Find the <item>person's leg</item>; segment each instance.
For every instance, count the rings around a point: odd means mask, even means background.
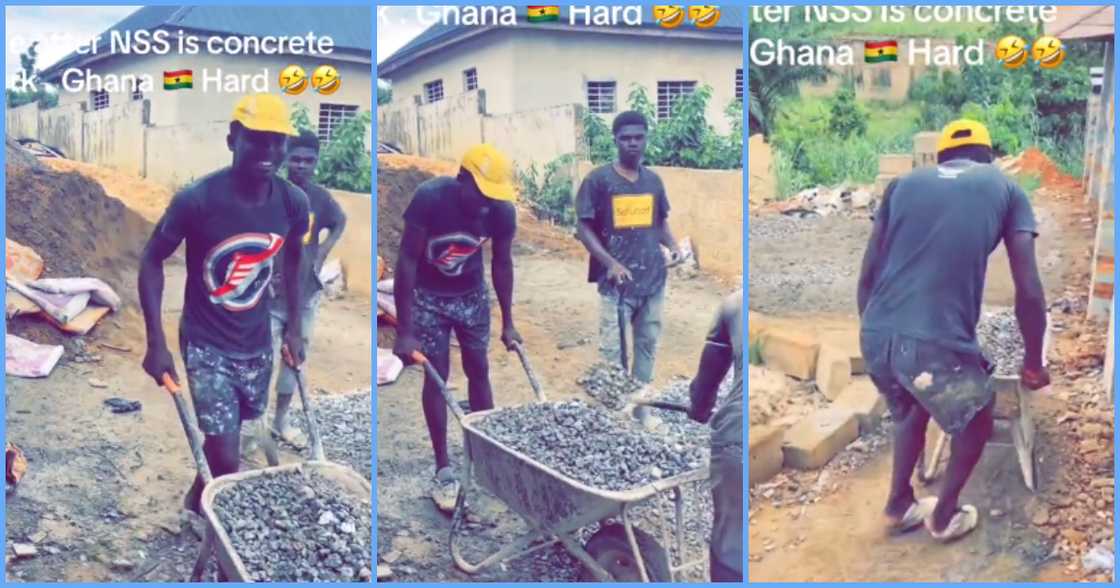
[[[240,442],[240,430],[233,433],[218,435],[206,435],[203,444],[203,450],[212,474],[214,478],[224,475],[237,472],[239,468]],[[204,485],[201,475],[196,476],[184,499],[184,506],[191,511],[201,515],[200,501]]]
[[[600,293],[599,338],[598,346],[600,358],[608,364],[621,365],[621,344],[619,334],[618,307],[618,299],[617,294],[604,294]]]
[[[442,379],[447,383],[449,371],[451,323],[436,306],[448,303],[451,299],[444,299],[417,292],[414,296],[413,313],[414,333],[420,344],[420,349]],[[435,458],[435,469],[437,473],[449,465],[447,445],[447,407],[438,385],[425,373],[422,397],[423,410]]]
[[[884,514],[893,519],[901,520],[916,500],[911,481],[914,469],[925,447],[926,430],[930,415],[918,402],[911,402],[898,414],[892,413],[896,420],[894,435],[893,466],[889,496]]]
[[[203,450],[212,475],[216,477],[238,471],[240,458],[241,408],[238,392],[236,360],[224,356],[213,348],[196,346],[189,343],[183,343],[188,388],[192,398],[199,430],[204,436]],[[197,513],[203,485],[201,477],[197,475],[184,500],[184,506]],[[271,368],[270,364],[261,366],[267,378]],[[267,379],[264,390],[267,394]]]
[[[713,524],[710,548],[710,574],[712,582],[741,582],[743,577],[742,566],[743,553],[742,548],[743,514],[742,508],[743,492],[743,456],[742,447],[732,445],[712,449],[710,465],[710,478],[712,486],[713,510]]]
[[[932,515],[932,522],[934,530],[940,531],[945,529],[958,509],[959,496],[981,456],[984,448],[991,436],[994,423],[994,399],[971,420],[962,433],[952,436],[950,446],[950,457],[937,505]]]
[[[470,406],[472,412],[491,409],[494,405],[489,375],[488,352],[490,333],[490,307],[488,293],[484,289],[481,293],[464,296],[459,304],[454,331],[460,346],[462,366],[468,382],[468,395]]]
[[[630,318],[633,336],[632,374],[636,380],[646,383],[652,382],[657,347],[662,325],[661,317],[664,300],[664,287],[653,295],[634,300]]]

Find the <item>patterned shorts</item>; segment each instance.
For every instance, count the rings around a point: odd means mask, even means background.
[[[242,421],[255,419],[263,415],[267,407],[269,387],[273,366],[271,349],[258,356],[246,359],[233,358],[212,347],[185,342],[182,346],[187,379],[200,430],[206,437],[239,433]]]
[[[940,345],[900,335],[861,332],[861,346],[868,373],[879,391],[884,396],[893,417],[897,420],[904,418],[914,404],[919,404],[926,410],[943,431],[951,435],[961,434],[972,419],[995,398],[990,376],[994,368],[983,356],[958,352]]]
[[[450,352],[450,335],[453,329],[461,349],[487,350],[489,345],[490,329],[490,303],[488,291],[483,288],[474,292],[460,295],[444,296],[416,289],[414,295],[413,323],[415,333],[421,345],[422,353],[430,357],[439,357]]]

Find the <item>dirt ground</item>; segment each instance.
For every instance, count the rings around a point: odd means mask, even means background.
[[[7,440],[21,447],[28,459],[28,471],[14,492],[6,497],[7,582],[186,581],[200,544],[190,529],[180,529],[178,514],[182,497],[196,471],[171,399],[140,368],[145,343],[138,309],[131,307],[108,317],[81,341],[96,361],[77,363],[73,351],[80,346],[75,338],[66,339],[67,354],[47,379],[35,380],[6,377]],[[308,371],[313,395],[344,393],[369,385],[371,369],[369,331],[352,327],[370,322],[370,299],[347,295],[324,302],[313,338]],[[162,317],[174,355],[178,356],[176,332],[186,271],[180,258],[171,259],[168,264]],[[134,298],[136,269],[123,249],[114,264],[86,267],[93,275],[106,278],[128,301]],[[119,243],[143,243],[148,225],[138,221],[139,232],[129,232],[134,225],[107,225]],[[102,401],[114,396],[142,402],[142,411],[122,415],[112,414]],[[12,560],[11,543],[33,543],[39,552],[33,558]],[[34,339],[53,329],[21,318],[18,331]],[[301,460],[293,449],[281,448],[281,462]],[[263,456],[259,455],[242,468],[263,467]],[[48,266],[59,264],[50,251],[41,251]],[[91,380],[101,380],[108,388],[93,388]],[[9,183],[9,220],[13,194]],[[99,273],[97,268],[110,268],[110,275]],[[106,233],[106,226],[99,226],[94,234]],[[111,252],[98,249],[108,260]],[[119,201],[104,206],[119,207]]]
[[[451,559],[448,546],[449,516],[440,513],[428,497],[428,485],[434,473],[432,453],[419,400],[423,377],[418,368],[410,367],[394,384],[378,387],[377,403],[378,469],[378,559],[391,565],[394,581],[424,582],[574,581],[581,572],[578,563],[558,548],[518,559],[471,576],[457,570]],[[586,283],[586,256],[571,236],[522,216],[514,249],[515,278],[514,319],[549,400],[585,396],[575,381],[596,361],[598,297],[594,285]],[[670,281],[663,319],[663,331],[656,364],[656,383],[665,384],[674,376],[690,376],[695,369],[702,343],[716,308],[727,289],[702,277],[694,279]],[[476,497],[470,534],[462,540],[468,560],[478,561],[528,529],[520,519],[490,497]],[[497,407],[529,402],[533,395],[519,362],[493,336],[490,350],[491,378]],[[450,382],[457,397],[466,398],[465,381],[457,361],[453,360]],[[461,457],[462,436],[452,417],[449,432],[453,460]],[[378,338],[380,347],[392,347],[393,332],[381,327]],[[392,225],[385,208],[379,208],[379,232]],[[393,260],[397,244],[390,241],[391,250],[381,249],[379,253]],[[499,320],[497,304],[493,304],[494,320]]]
[[[1112,436],[1113,411],[1101,382],[1106,326],[1083,320],[1095,221],[1072,180],[1061,176],[1034,150],[1025,154],[1022,166],[1042,173],[1043,187],[1033,199],[1041,234],[1036,247],[1056,334],[1050,357],[1053,385],[1032,397],[1036,427],[1038,493],[1032,493],[1023,485],[1013,448],[989,444],[961,499],[977,506],[982,516],[979,530],[947,547],[936,543],[923,531],[888,539],[883,530],[882,512],[891,468],[890,422],[884,425],[883,444],[858,460],[860,465],[806,473],[783,472],[775,480],[751,489],[748,576],[751,581],[1000,581],[1108,581],[1107,575],[1083,573],[1079,557],[1100,540],[1112,544],[1113,447]],[[859,263],[870,229],[870,221],[839,217],[796,220],[752,217],[750,256],[750,308],[811,326],[826,318],[854,316]],[[1014,305],[1014,290],[1002,245],[990,259],[985,304]],[[868,450],[862,439],[835,459],[842,462]],[[918,495],[936,494],[935,484]],[[767,236],[756,240],[756,230]]]

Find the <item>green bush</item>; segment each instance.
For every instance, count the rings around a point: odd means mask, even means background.
[[[866,110],[856,102],[854,85],[847,84],[836,93],[829,102],[829,110],[830,114],[829,123],[832,133],[837,136],[843,138],[863,136],[867,131],[870,116]]]
[[[573,178],[573,165],[577,159],[576,154],[566,154],[546,164],[542,171],[538,171],[535,164],[531,164],[527,170],[518,170],[517,174],[521,197],[538,219],[546,220],[566,226],[574,226],[576,218],[574,209]]]
[[[321,146],[314,181],[318,184],[328,188],[369,194],[372,187],[372,161],[370,152],[365,147],[365,138],[369,135],[372,115],[370,111],[364,111],[342,123],[335,130],[331,141]],[[302,104],[295,104],[291,116],[291,121],[296,130],[308,130],[314,132],[307,107]]]

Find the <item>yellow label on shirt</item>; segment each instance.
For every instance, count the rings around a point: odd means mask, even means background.
[[[653,226],[654,198],[653,194],[635,194],[637,195],[614,196],[612,201],[614,228],[619,229],[648,228]]]
[[[310,245],[315,225],[315,215],[312,211],[309,214],[309,227],[307,232],[303,238],[303,245]]]

